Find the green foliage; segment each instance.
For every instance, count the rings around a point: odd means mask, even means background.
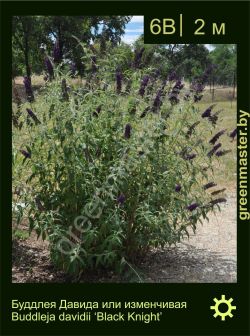
[[[24,240],[28,239],[29,235],[29,232],[27,231],[16,228],[13,230],[13,234],[12,234],[14,239]]]
[[[66,74],[61,73],[60,67],[56,70],[55,80],[48,83],[46,89],[38,102],[31,106],[40,123],[27,119],[25,109],[20,117],[24,124],[21,130],[15,130],[18,143],[14,135],[13,148],[13,188],[22,188],[21,201],[28,206],[19,210],[29,219],[30,229],[50,242],[52,260],[62,268],[70,272],[79,273],[83,268],[114,267],[120,269],[142,256],[152,247],[162,247],[166,244],[175,244],[188,235],[190,228],[195,232],[197,223],[207,217],[207,213],[215,208],[209,203],[212,199],[210,192],[205,191],[203,185],[208,181],[214,156],[210,157],[206,156],[211,147],[207,140],[207,120],[201,117],[200,110],[191,102],[183,99],[184,94],[180,93],[180,102],[175,104],[169,100],[169,95],[176,83],[171,81],[164,86],[161,80],[151,77],[144,95],[139,95],[139,89],[146,72],[150,76],[152,69],[142,70],[129,69],[122,77],[122,91],[117,93],[115,80],[117,64],[128,53],[124,47],[124,53],[119,51],[107,59],[99,60],[99,70],[86,78],[82,85],[68,90],[68,100],[62,90],[62,80],[70,81]],[[199,127],[190,134],[190,128],[196,121],[200,122]],[[153,110],[161,87],[160,105]],[[129,93],[125,91],[125,85],[128,80],[132,81]]]
[[[236,84],[236,80],[237,58],[237,52],[236,45],[232,44],[218,44],[216,45],[212,45],[216,48],[211,52],[209,56],[212,62],[212,63],[216,64],[217,67],[214,74],[214,82],[223,85],[228,85],[235,86]]]
[[[83,51],[77,40],[89,44],[91,39],[101,44],[101,51],[104,52],[108,41],[115,47],[120,41],[120,36],[124,33],[125,25],[130,20],[131,16],[14,16],[12,21],[13,35],[12,46],[13,44],[13,76],[26,74],[29,77],[33,73],[41,73],[44,68],[44,58],[45,54],[52,55],[55,41],[58,41],[61,54],[65,60],[71,60],[76,66],[79,74],[83,76],[84,70],[84,65],[81,59],[83,55]]]

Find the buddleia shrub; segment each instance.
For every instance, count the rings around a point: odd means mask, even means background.
[[[212,105],[205,111],[200,111],[195,102],[200,100],[204,86],[201,81],[190,86],[190,90],[172,73],[163,81],[158,78],[154,69],[142,70],[134,68],[124,76],[120,69],[112,69],[100,70],[75,89],[66,75],[55,72],[54,80],[48,83],[45,91],[35,105],[23,106],[23,128],[14,132],[19,141],[13,141],[13,190],[21,186],[22,192],[14,201],[25,204],[25,208],[18,206],[19,211],[29,220],[30,231],[35,230],[39,236],[49,241],[52,261],[63,269],[78,274],[81,270],[102,267],[118,268],[125,262],[132,263],[144,256],[150,249],[175,244],[195,230],[198,222],[207,218],[207,214],[226,199],[211,194],[210,188],[217,186],[212,178],[213,161],[226,153],[219,142],[221,136],[225,136],[224,131],[218,134],[213,127],[216,122],[216,107]],[[109,84],[103,89],[103,77]],[[130,90],[125,89],[130,80]]]

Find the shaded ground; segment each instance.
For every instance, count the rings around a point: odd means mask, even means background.
[[[214,215],[210,215],[210,221],[198,226],[196,235],[190,235],[190,238],[186,240],[174,247],[167,247],[162,250],[154,250],[149,253],[145,259],[137,269],[129,274],[127,279],[118,277],[112,272],[104,272],[102,271],[90,274],[82,274],[80,278],[76,279],[71,278],[60,271],[56,270],[49,259],[48,243],[36,239],[33,234],[26,240],[15,239],[13,242],[13,274],[12,281],[16,283],[31,282],[52,282],[56,283],[69,282],[127,282],[174,283],[216,283],[237,282],[236,268],[236,195],[231,193],[227,198],[228,200],[226,204],[222,206],[222,211]]]

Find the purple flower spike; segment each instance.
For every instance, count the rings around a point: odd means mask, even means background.
[[[228,201],[224,198],[217,198],[219,199],[215,199],[211,201],[210,202],[211,205],[214,205]]]
[[[155,113],[158,111],[162,103],[161,97],[162,93],[162,92],[161,88],[160,91],[159,89],[153,103],[152,111]]]
[[[143,98],[145,91],[145,89],[149,81],[150,77],[147,75],[145,75],[142,80],[141,83],[140,90],[139,88],[139,93]]]
[[[199,205],[197,203],[193,203],[188,206],[187,207],[188,210],[191,211],[195,210]]]
[[[180,184],[177,184],[175,187],[175,191],[178,192],[180,192],[181,188],[182,188]]]
[[[203,83],[199,82],[193,82],[191,85],[190,89],[193,93],[194,91],[194,102],[196,102],[200,101],[203,96],[201,93],[202,93],[205,87]]]
[[[144,46],[143,48],[142,48],[139,50],[138,50],[135,52],[134,65],[135,68],[139,68],[141,63],[142,56],[145,50]]]
[[[211,114],[211,108],[206,109],[204,112],[203,112],[201,116],[203,117],[201,118],[208,118]]]
[[[214,137],[210,139],[209,143],[213,144],[214,145],[219,138],[225,133],[226,129],[222,130],[217,133],[213,136]]]
[[[25,76],[23,82],[24,84],[27,97],[27,99],[29,102],[33,102],[34,100],[33,90],[32,88],[31,81],[30,77]]]
[[[218,149],[222,146],[221,143],[216,144],[208,153],[207,156],[210,157],[215,153],[217,149]]]
[[[232,132],[231,131],[229,135],[232,140],[233,141],[237,134],[237,128],[235,128]]]
[[[186,134],[186,138],[190,138],[190,137],[193,133],[196,127],[200,122],[201,121],[198,121],[194,123],[188,128],[188,130]]]
[[[118,94],[121,93],[122,85],[122,74],[118,69],[116,72],[116,91]]]
[[[191,160],[195,158],[196,156],[196,154],[194,153],[192,154],[186,154],[184,157],[185,160]]]
[[[179,98],[178,98],[176,93],[171,93],[169,96],[169,100],[171,103],[171,105],[174,105],[179,103]]]
[[[203,186],[203,188],[204,190],[208,189],[217,185],[218,184],[213,183],[215,182],[210,182],[206,184]]]
[[[177,80],[174,87],[173,86],[173,91],[178,91],[179,92],[184,86],[184,84],[180,81],[182,80]]]
[[[127,139],[129,139],[131,135],[131,125],[130,124],[126,124],[125,128],[124,137]]]
[[[218,151],[214,154],[218,157],[220,157],[232,151],[230,150],[221,150],[219,151]]]
[[[202,113],[201,117],[202,115],[202,118],[209,118],[211,116],[211,112],[214,107],[216,104],[214,104],[210,106]]]
[[[146,107],[140,116],[140,118],[144,118],[150,110],[150,109],[149,105],[148,107]]]
[[[177,80],[177,76],[175,71],[173,69],[168,76],[168,80],[171,81]]]
[[[101,112],[101,105],[97,107],[95,112],[92,114],[96,117],[98,117],[100,112]]]
[[[29,115],[34,121],[36,124],[40,124],[41,123],[31,109],[27,108],[26,109],[26,110]]]
[[[29,158],[31,158],[31,153],[28,152],[24,150],[20,150],[20,151],[24,156],[26,159]]]
[[[118,204],[123,205],[126,199],[124,194],[122,192],[117,198],[117,200]]]

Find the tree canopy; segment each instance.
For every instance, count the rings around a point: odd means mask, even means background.
[[[95,55],[97,49],[100,56],[108,55],[111,49],[115,48],[123,70],[131,66],[133,62],[133,50],[137,54],[141,52],[141,63],[136,66],[157,68],[161,73],[162,77],[166,76],[169,72],[174,70],[177,75],[185,80],[192,81],[203,73],[207,68],[212,66],[213,70],[208,79],[209,83],[235,86],[236,80],[236,46],[232,44],[215,44],[208,48],[203,44],[170,44],[162,45],[154,44],[150,45],[144,44],[143,34],[138,38],[132,46],[121,43],[121,37],[125,32],[125,27],[132,17],[127,16],[16,16],[13,19],[13,37],[12,41],[13,53],[13,76],[22,75],[29,77],[32,73],[41,74],[44,69],[44,59],[49,56],[55,63],[63,61],[71,65],[80,76],[84,75],[86,69],[84,49],[82,43],[90,47]]]

